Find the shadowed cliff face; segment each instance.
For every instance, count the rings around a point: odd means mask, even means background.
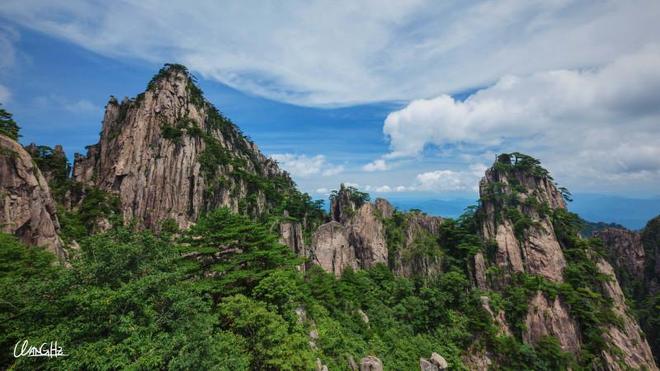
[[[638,368],[656,369],[648,344],[635,320],[629,313],[621,289],[612,269],[586,241],[581,241],[577,235],[579,229],[559,232],[556,228],[562,216],[569,215],[563,198],[568,196],[566,191],[558,189],[545,169],[541,168],[537,161],[524,155],[513,154],[500,156],[492,168],[487,171],[480,184],[481,205],[478,214],[480,219],[482,236],[487,241],[492,241],[490,251],[477,254],[474,259],[474,276],[476,285],[483,290],[491,290],[507,293],[522,286],[528,287],[527,313],[515,321],[522,321],[523,327],[510,322],[515,318],[497,319],[503,329],[516,325],[524,342],[535,345],[548,335],[555,337],[564,351],[577,354],[584,348],[593,349],[593,336],[589,329],[590,325],[575,299],[587,292],[582,290],[595,290],[601,307],[600,312],[619,319],[597,325],[600,335],[594,337],[605,339],[605,344],[600,348],[600,367],[613,370],[621,369],[626,365]],[[574,278],[581,269],[591,271],[589,279],[596,283],[590,289]],[[580,264],[568,260],[566,251],[573,255],[580,251]],[[602,301],[610,300],[611,304]]]
[[[60,228],[56,214],[55,204],[51,196],[47,181],[35,164],[28,152],[15,141],[1,134],[0,137],[0,230],[7,233],[14,234],[27,244],[44,247],[56,255],[60,261],[64,261],[66,256],[63,244],[58,234]]]
[[[623,292],[627,298],[635,301],[635,311],[639,318],[640,324],[649,341],[651,348],[657,360],[660,355],[659,327],[655,319],[657,311],[657,304],[660,300],[658,295],[659,289],[660,271],[658,265],[660,250],[660,217],[656,217],[647,223],[644,229],[639,232],[628,230],[624,228],[607,228],[595,233],[593,236],[601,240],[607,253],[607,262],[602,263],[603,269],[614,272],[617,278],[619,286],[614,283],[608,289],[609,295],[619,302],[624,303]],[[635,324],[626,323],[626,332],[630,331],[629,327],[634,328]],[[621,310],[626,310],[624,305]]]
[[[107,105],[99,144],[88,147],[87,156],[76,155],[73,174],[76,181],[118,194],[125,222],[135,221],[144,227],[157,228],[158,223],[166,219],[174,219],[180,227],[188,227],[205,211],[223,207],[257,216],[270,208],[267,192],[285,192],[294,186],[288,175],[279,169],[276,163],[262,155],[256,145],[243,136],[235,125],[223,116],[204,98],[185,68],[175,65],[165,67],[150,83],[148,89],[136,98],[119,103],[112,97]],[[264,180],[272,181],[272,189],[263,188]]]

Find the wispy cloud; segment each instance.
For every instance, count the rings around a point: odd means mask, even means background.
[[[577,1],[531,1],[443,2],[418,0],[390,2],[364,1],[260,2],[252,7],[240,2],[219,3],[210,0],[191,3],[184,1],[155,2],[151,1],[114,3],[77,0],[58,2],[43,0],[4,0],[0,13],[8,21],[64,39],[107,56],[159,63],[170,61],[185,63],[196,72],[244,91],[278,100],[306,105],[348,105],[361,102],[416,99],[490,84],[506,74],[522,75],[553,69],[604,65],[619,55],[656,41],[660,32],[660,3],[654,0],[581,2]]]
[[[273,154],[271,157],[277,161],[281,166],[283,168],[293,175],[302,178],[320,175],[325,177],[339,174],[344,171],[344,167],[341,165],[336,165],[329,163],[324,155],[318,155],[310,157],[303,154],[288,154]]]
[[[1,84],[0,85],[0,103],[5,103],[9,101],[11,96],[11,93],[9,89],[5,86]]]

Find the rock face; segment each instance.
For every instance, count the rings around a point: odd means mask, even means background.
[[[449,366],[446,360],[442,356],[437,353],[433,352],[430,359],[420,358],[420,367],[421,371],[441,371],[448,370]]]
[[[483,238],[493,243],[487,254],[479,253],[474,258],[474,285],[485,290],[504,290],[519,273],[526,277],[539,277],[551,285],[563,283],[566,261],[560,240],[553,227],[551,216],[555,214],[564,215],[562,209],[566,208],[562,193],[555,187],[546,171],[535,160],[520,154],[500,155],[493,167],[489,169],[480,184],[481,207],[478,212]],[[596,264],[602,274],[612,276],[612,280],[608,280],[602,283],[604,295],[612,300],[614,313],[622,319],[622,328],[610,324],[603,328],[603,336],[610,349],[619,349],[613,354],[605,353],[601,355],[607,368],[617,370],[624,364],[636,368],[656,369],[648,344],[642,335],[639,326],[629,314],[622,291],[611,266],[602,260]],[[549,296],[538,290],[531,297],[523,324],[521,337],[524,342],[535,345],[545,336],[554,336],[563,350],[577,354],[582,346],[579,324],[560,294]],[[644,264],[638,236],[620,231],[606,231],[601,237],[607,242],[621,245],[610,249],[616,254],[620,254],[620,265],[626,269],[640,269]],[[506,333],[506,319],[487,310],[495,319],[501,332]],[[495,275],[486,274],[491,267],[495,270]]]
[[[432,277],[441,273],[441,258],[439,255],[429,254],[425,246],[432,246],[439,233],[440,226],[444,220],[440,217],[431,216],[415,211],[405,214],[405,219],[403,231],[404,238],[402,247],[398,248],[391,259],[393,266],[393,271],[399,275],[405,277]]]
[[[561,194],[547,176],[535,176],[523,171],[502,171],[501,166],[495,166],[486,171],[486,176],[480,181],[481,211],[485,218],[482,224],[482,233],[485,239],[497,241],[496,264],[508,273],[523,272],[539,275],[556,282],[562,282],[562,271],[566,264],[565,259],[555,235],[549,215],[545,215],[538,206],[545,205],[550,209],[565,208],[565,203]],[[525,229],[525,238],[521,238],[520,228],[526,219],[531,219],[532,224]],[[513,207],[505,206],[506,197],[516,197],[518,206]],[[499,162],[504,166],[510,166]]]
[[[355,269],[371,267],[378,263],[388,264],[388,253],[384,226],[377,212],[377,208],[374,204],[357,200],[354,191],[342,185],[338,193],[332,198],[331,207],[331,213],[332,221],[322,225],[314,233],[309,251],[309,255],[314,263],[319,264],[324,270],[339,275],[348,267]],[[383,208],[386,201],[382,200],[379,205]]]
[[[612,260],[612,265],[616,267],[617,277],[623,287],[632,284],[631,280],[636,280],[640,283],[644,281],[645,265],[645,251],[641,241],[641,237],[639,233],[619,228],[607,228],[594,234],[594,236],[600,238],[603,242],[603,244]]]
[[[0,135],[0,227],[2,232],[14,234],[27,244],[41,246],[55,254],[60,261],[64,261],[66,254],[61,240],[58,235],[59,225],[56,213],[55,204],[51,196],[47,181],[35,164],[28,152],[15,141],[3,135]]]
[[[359,368],[360,366],[360,371],[383,371],[383,365],[380,359],[374,356],[367,356],[361,360]]]
[[[407,277],[418,276],[427,277],[440,273],[441,263],[439,256],[425,255],[416,250],[424,250],[423,244],[435,244],[442,218],[430,216],[419,212],[399,213],[403,224],[398,227],[402,229],[401,247],[388,246],[386,222],[398,213],[386,199],[378,198],[374,203],[361,199],[361,192],[341,184],[340,190],[332,197],[331,208],[331,221],[319,227],[314,234],[307,254],[313,262],[320,265],[324,270],[339,275],[348,267],[366,269],[380,263],[388,265],[396,274]],[[389,256],[394,249],[394,254]]]
[[[284,221],[279,224],[279,228],[280,242],[281,243],[291,248],[292,251],[300,256],[306,257],[306,250],[304,242],[302,227],[300,223],[292,221]]]
[[[382,263],[387,264],[388,258],[388,253],[384,227],[382,222],[377,218],[375,206],[370,203],[365,203],[357,209],[356,213],[350,219],[347,224],[348,235],[350,244],[354,249],[356,258],[358,259],[360,267],[365,268],[372,267],[378,263]]]
[[[355,255],[355,250],[349,243],[347,230],[345,226],[335,221],[321,225],[314,234],[309,255],[310,260],[328,272],[340,276],[343,271],[349,267],[356,269],[360,267]]]
[[[616,346],[621,352],[618,356],[626,367],[623,367],[612,354],[605,352],[604,357],[607,361],[607,367],[611,370],[638,369],[658,370],[656,365],[650,348],[638,324],[631,316],[625,301],[624,295],[614,273],[612,266],[604,260],[600,260],[598,264],[598,268],[601,273],[612,277],[612,279],[603,283],[603,289],[605,293],[613,302],[613,308],[615,313],[622,321],[622,326],[609,326],[605,332],[605,337],[608,343]]]
[[[485,269],[488,265],[482,253],[476,254],[474,262],[475,282],[478,287],[500,289],[508,286],[511,275],[518,273],[524,273],[540,276],[554,282],[563,283],[563,270],[566,265],[565,257],[554,231],[549,211],[558,208],[566,208],[563,197],[546,174],[535,174],[528,169],[517,168],[511,158],[500,156],[493,167],[488,170],[480,184],[482,226],[482,234],[485,240],[493,241],[495,250],[491,262],[501,274],[487,282]],[[559,297],[551,300],[538,291],[533,297],[530,303],[522,337],[525,342],[536,344],[543,336],[550,335],[557,337],[563,350],[576,353],[579,349],[580,337],[577,326]]]
[[[99,143],[88,147],[87,156],[75,155],[73,175],[76,181],[120,195],[123,217],[126,222],[135,221],[141,226],[156,229],[161,221],[172,218],[181,228],[186,228],[205,211],[224,206],[233,210],[254,215],[264,212],[270,205],[264,190],[259,188],[259,179],[280,180],[276,183],[292,189],[293,184],[287,174],[279,169],[275,162],[265,157],[252,142],[242,135],[238,128],[206,101],[185,68],[178,65],[168,65],[150,82],[147,90],[134,99],[125,99],[120,104],[113,96],[107,104]],[[285,192],[282,188],[274,191]]]
[[[568,309],[564,303],[557,297],[553,300],[547,297],[542,292],[537,292],[529,304],[529,309],[525,321],[526,330],[523,334],[523,339],[526,343],[535,344],[539,342],[544,336],[553,336],[558,339],[560,344],[564,350],[575,353],[579,350],[580,344],[578,335],[577,325],[569,313]]]

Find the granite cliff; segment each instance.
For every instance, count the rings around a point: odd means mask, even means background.
[[[568,212],[564,198],[570,197],[566,191],[555,186],[550,176],[534,158],[517,153],[500,155],[480,183],[481,204],[478,212],[483,239],[491,242],[487,251],[477,253],[474,258],[475,284],[482,290],[502,293],[506,297],[525,286],[525,298],[521,305],[527,311],[522,313],[511,310],[507,313],[506,328],[510,328],[528,344],[540,344],[548,335],[556,338],[562,350],[569,353],[579,354],[588,349],[601,359],[592,361],[592,367],[617,370],[627,367],[657,369],[647,341],[627,306],[613,269],[591,242],[578,237],[579,228],[567,228],[577,216]],[[600,319],[592,321],[581,312],[584,301],[590,301],[589,308],[598,310]],[[638,260],[621,258],[629,264],[637,264]]]
[[[166,65],[150,82],[146,91],[135,98],[118,101],[113,97],[107,103],[99,142],[88,147],[86,156],[76,155],[73,170],[74,180],[87,186],[92,186],[119,196],[124,220],[149,228],[158,228],[159,223],[172,218],[182,229],[191,226],[203,212],[220,207],[227,207],[234,211],[256,216],[273,210],[282,199],[297,191],[288,174],[280,169],[275,161],[265,157],[254,143],[244,136],[236,126],[203,97],[192,76],[181,65]]]
[[[8,137],[0,134],[0,227],[2,232],[13,234],[17,236],[26,244],[44,247],[57,256],[60,261],[65,261],[66,253],[62,241],[58,235],[60,227],[56,213],[55,203],[51,196],[47,180],[33,161],[29,153],[15,141]]]

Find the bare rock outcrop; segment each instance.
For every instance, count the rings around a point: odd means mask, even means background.
[[[339,275],[345,268],[350,267],[354,269],[371,267],[379,263],[388,264],[388,252],[384,226],[376,205],[364,200],[359,199],[357,190],[347,187],[342,184],[337,194],[332,197],[331,208],[332,221],[322,225],[315,231],[308,254],[313,262],[320,265],[324,270]],[[384,204],[382,200],[380,204],[382,209]]]
[[[546,170],[541,167],[537,160],[525,155],[516,153],[500,155],[480,184],[481,207],[478,211],[483,239],[492,242],[493,248],[474,257],[474,281],[476,286],[483,290],[505,290],[509,285],[518,284],[519,280],[539,279],[551,286],[564,283],[564,269],[567,264],[563,249],[576,249],[575,242],[566,236],[560,237],[554,229],[553,214],[561,224],[562,218],[571,217],[564,210],[566,206],[564,201],[565,191],[555,186]],[[656,370],[650,348],[637,323],[629,313],[622,290],[611,266],[603,260],[597,261],[595,255],[585,258],[596,264],[602,274],[611,276],[611,280],[603,280],[600,291],[613,302],[613,311],[621,320],[621,324],[602,325],[606,351],[601,356],[607,369],[617,370],[625,365],[629,367]],[[582,345],[581,333],[583,324],[578,323],[578,315],[571,312],[572,308],[564,302],[565,297],[561,294],[536,291],[531,297],[523,324],[521,336],[524,343],[535,344],[547,335],[557,339],[562,349],[577,355]],[[624,269],[641,271],[644,264],[644,253],[638,237],[625,231],[605,231],[601,236],[612,253],[619,256],[615,261]],[[491,267],[498,274],[496,278],[489,277],[487,273]],[[506,319],[498,319],[491,311],[485,310],[491,313],[498,323]]]
[[[309,257],[312,263],[317,264],[326,271],[334,274],[338,277],[348,267],[355,269],[359,267],[354,248],[349,243],[347,228],[335,220],[320,226],[313,235],[312,242],[309,252]]]
[[[378,263],[388,264],[388,252],[384,227],[382,221],[377,218],[374,205],[370,203],[364,203],[356,212],[347,223],[347,227],[350,245],[354,248],[356,258],[358,259],[360,267],[365,268],[372,267]]]
[[[511,159],[500,157],[494,166],[486,171],[485,177],[480,181],[481,212],[484,218],[482,225],[482,233],[485,239],[497,241],[495,263],[507,273],[523,272],[539,275],[556,282],[562,282],[562,273],[566,263],[560,246],[555,235],[550,217],[543,211],[566,207],[562,195],[547,176],[538,176],[510,164]]]
[[[99,143],[88,147],[87,156],[75,155],[73,175],[76,181],[116,194],[120,197],[123,217],[126,222],[135,221],[139,226],[157,229],[161,220],[172,219],[182,228],[190,227],[204,211],[225,207],[248,214],[258,215],[270,207],[264,190],[260,189],[258,179],[281,178],[285,187],[293,188],[293,184],[287,174],[279,169],[275,161],[266,158],[253,143],[241,134],[240,130],[204,99],[185,67],[177,65],[168,65],[151,81],[147,90],[134,99],[125,99],[120,103],[112,96],[106,107]]]
[[[640,283],[644,281],[645,265],[645,252],[642,243],[640,233],[620,228],[607,228],[595,233],[594,237],[600,238],[610,257],[611,264],[616,268],[617,274],[617,278],[622,286],[631,284],[630,280],[636,280]]]
[[[540,276],[550,281],[559,283],[563,282],[563,272],[566,262],[562,249],[555,233],[549,213],[553,210],[566,207],[562,194],[552,182],[546,171],[539,166],[536,161],[524,155],[514,156],[505,154],[499,156],[492,168],[488,169],[480,184],[481,205],[479,209],[482,235],[486,241],[492,241],[495,249],[489,260],[481,252],[474,257],[474,277],[476,286],[482,289],[502,289],[509,285],[511,276],[518,273]],[[564,350],[576,353],[580,345],[580,336],[577,325],[570,315],[566,306],[558,296],[551,300],[538,291],[531,299],[522,336],[524,342],[535,344],[545,335],[555,336]],[[499,272],[499,276],[492,278],[487,277],[486,271],[490,265]],[[505,327],[498,323],[499,328]]]
[[[371,356],[364,357],[360,362],[360,371],[383,371],[383,365],[380,359],[374,356],[369,355]]]
[[[60,261],[64,261],[66,257],[62,242],[58,235],[59,229],[59,224],[56,214],[55,204],[51,196],[47,181],[33,161],[29,153],[15,141],[3,135],[0,135],[0,227],[2,232],[14,234],[24,243],[43,247],[57,256]]]
[[[523,340],[527,343],[536,344],[545,336],[552,336],[558,339],[559,343],[563,350],[575,353],[579,350],[580,344],[577,325],[569,313],[567,306],[557,296],[553,299],[549,298],[541,292],[537,292],[529,304],[529,309],[525,322],[526,329],[523,333]]]
[[[431,277],[436,276],[441,273],[441,269],[442,261],[440,255],[432,253],[438,251],[435,249],[428,249],[428,246],[432,246],[437,244],[436,239],[439,233],[440,226],[443,222],[443,218],[429,215],[417,211],[413,211],[405,214],[405,221],[403,231],[404,238],[402,246],[396,252],[392,259],[394,272],[403,277]]]
[[[394,213],[395,209],[391,203],[385,199],[381,198],[377,198],[374,202],[374,205],[376,209],[380,212],[381,217],[387,219],[392,217]]]
[[[441,371],[448,370],[449,366],[448,362],[442,356],[437,353],[433,352],[430,359],[420,358],[420,367],[421,371]]]
[[[631,315],[630,315],[626,304],[624,295],[614,273],[612,266],[605,260],[598,261],[598,268],[601,273],[612,278],[611,280],[603,282],[603,290],[607,296],[613,301],[613,309],[615,314],[619,317],[622,322],[620,326],[610,325],[605,329],[604,336],[607,342],[613,345],[620,350],[616,355],[605,351],[603,355],[607,362],[606,365],[609,370],[639,369],[658,370],[654,360],[653,355],[640,327]]]
[[[307,252],[305,246],[303,235],[302,226],[299,222],[286,220],[279,223],[279,229],[280,243],[281,243],[289,247],[292,251],[300,256],[305,257]]]

